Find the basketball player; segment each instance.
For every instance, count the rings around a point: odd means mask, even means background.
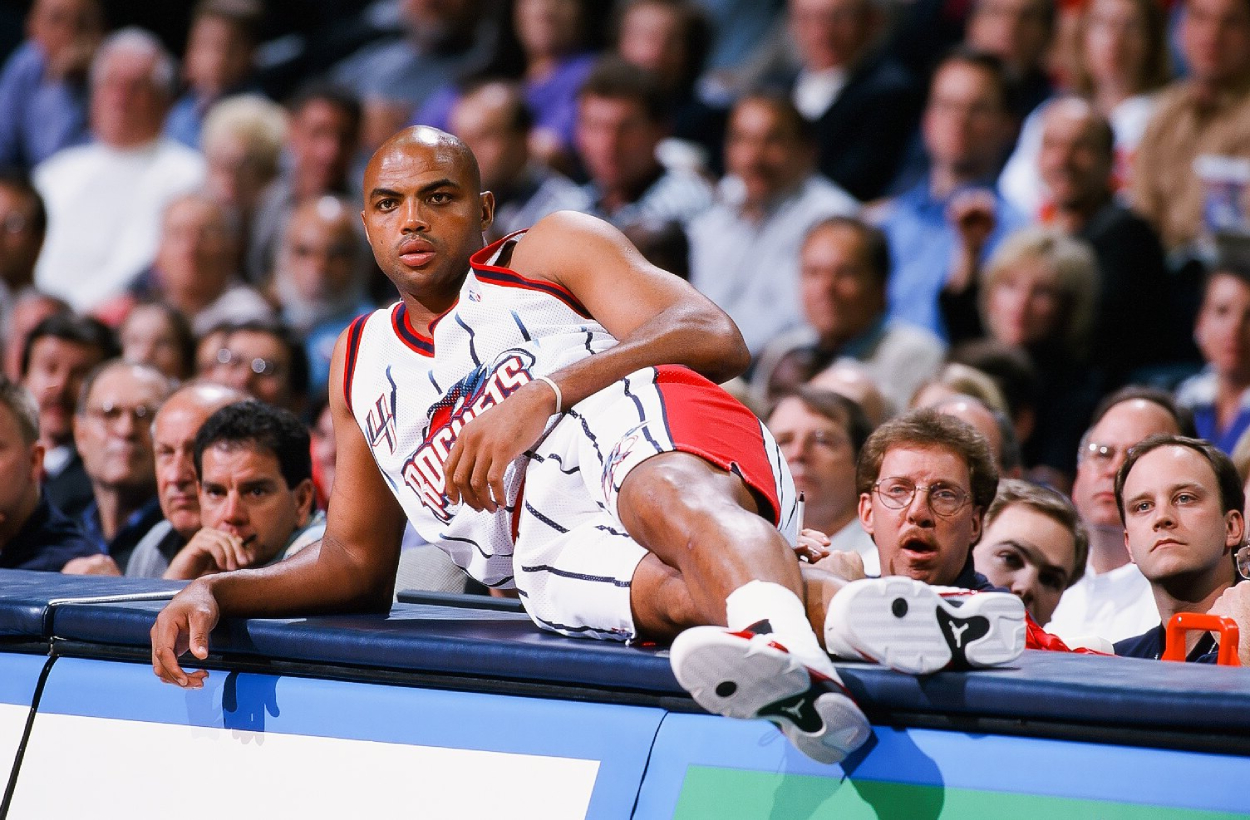
[[[684,282],[646,263],[619,232],[593,217],[563,211],[543,219],[528,232],[482,248],[495,204],[491,193],[481,192],[476,160],[460,140],[428,127],[413,127],[392,137],[373,157],[365,172],[364,224],[379,265],[401,292],[400,302],[355,321],[337,342],[329,392],[338,451],[337,474],[322,548],[270,568],[220,574],[192,582],[160,615],[152,631],[154,669],[164,681],[200,687],[206,671],[183,672],[176,657],[187,650],[205,659],[208,633],[220,617],[388,609],[406,519],[477,579],[498,589],[516,588],[536,624],[567,635],[614,639],[673,640],[673,671],[701,705],[725,715],[773,719],[800,750],[817,760],[836,762],[868,739],[869,724],[841,686],[815,632],[825,630],[825,604],[842,582],[811,567],[806,578],[791,548],[796,524],[793,483],[775,444],[756,418],[712,383],[744,369],[748,353],[732,321]],[[943,607],[924,583],[907,581],[913,611]],[[869,620],[891,601],[866,594],[844,617]]]

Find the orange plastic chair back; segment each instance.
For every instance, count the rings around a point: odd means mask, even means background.
[[[1161,660],[1184,662],[1186,658],[1185,633],[1194,630],[1218,632],[1219,636],[1218,665],[1240,666],[1237,648],[1239,641],[1239,627],[1233,619],[1215,615],[1185,612],[1174,615],[1166,629],[1165,649]]]

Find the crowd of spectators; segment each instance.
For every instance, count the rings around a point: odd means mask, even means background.
[[[1036,620],[1061,636],[1124,640],[1159,625],[1161,586],[1126,544],[1121,468],[1130,448],[1152,435],[1199,436],[1233,459],[1244,482],[1250,455],[1250,0],[613,0],[386,0],[357,4],[203,0],[179,13],[93,0],[32,0],[22,29],[1,30],[0,135],[0,326],[4,370],[0,438],[34,469],[3,500],[42,527],[74,530],[52,554],[1,533],[0,566],[181,577],[270,562],[315,536],[335,470],[325,395],[335,338],[356,316],[396,299],[371,257],[358,216],[362,167],[374,148],[403,125],[446,128],[469,144],[498,203],[492,241],[563,208],[594,214],[621,229],[649,259],[689,281],[736,320],[754,360],[732,387],[772,428],[807,499],[810,556],[849,574],[898,571],[867,528],[877,489],[856,481],[856,458],[874,429],[915,407],[959,418],[981,434],[1004,482],[972,539],[976,569],[1024,598]],[[1164,454],[1225,481],[1225,464],[1197,445],[1167,443]],[[256,532],[262,490],[277,517],[276,531]],[[899,433],[923,443],[948,428],[929,419],[927,431]],[[408,548],[422,576],[448,574]],[[309,463],[289,463],[291,447],[311,453]],[[967,569],[954,560],[943,584]]]

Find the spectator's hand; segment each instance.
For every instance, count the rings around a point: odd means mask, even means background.
[[[203,660],[208,656],[208,636],[219,619],[219,610],[213,594],[204,583],[192,583],[172,599],[159,615],[150,633],[152,648],[152,661],[154,672],[162,681],[186,688],[200,689],[208,674],[205,669],[187,673],[180,666],[177,658],[189,650],[194,657]]]
[[[853,581],[865,578],[866,573],[862,557],[858,553],[849,551],[834,551],[814,565],[848,581]]]
[[[122,572],[112,557],[104,554],[93,555],[74,558],[67,562],[62,569],[62,574],[81,575],[92,575],[121,576]]]
[[[830,554],[829,546],[830,540],[828,536],[821,531],[809,528],[804,528],[798,537],[795,552],[800,560],[815,564]]]
[[[1250,666],[1250,582],[1244,582],[1233,586],[1225,590],[1209,610],[1210,614],[1231,618],[1236,622],[1239,628],[1239,644],[1238,649],[1239,659],[1242,666]]]
[[[982,189],[974,189],[961,192],[952,197],[947,209],[947,219],[958,234],[962,244],[967,248],[976,250],[978,254],[984,247],[996,225],[996,201],[992,192]]]
[[[517,390],[498,405],[486,410],[463,427],[450,451],[444,466],[447,496],[452,504],[463,502],[474,509],[493,512],[506,503],[506,494],[503,481],[505,472],[510,463],[539,440],[556,405],[554,391],[544,382],[534,381]]]
[[[188,580],[223,571],[231,571],[251,566],[256,558],[252,548],[254,538],[247,541],[237,536],[218,530],[206,527],[199,530],[172,560],[163,577],[167,579]]]

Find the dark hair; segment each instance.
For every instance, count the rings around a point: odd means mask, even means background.
[[[847,229],[857,233],[863,245],[869,266],[881,288],[886,288],[891,270],[891,253],[888,237],[881,229],[856,217],[841,215],[824,218],[814,224],[806,231],[803,241],[804,246],[816,234],[824,229],[837,228]]]
[[[779,403],[789,397],[799,399],[807,409],[844,427],[851,444],[853,455],[857,460],[872,430],[872,426],[861,406],[853,400],[836,392],[801,384],[794,391],[780,395],[772,406],[774,412]]]
[[[1118,404],[1133,400],[1143,400],[1156,404],[1171,416],[1177,426],[1181,436],[1195,438],[1197,435],[1192,414],[1189,410],[1178,405],[1174,400],[1172,394],[1162,389],[1140,385],[1128,385],[1104,397],[1096,406],[1088,429],[1082,439],[1082,449],[1089,430],[1096,426],[1109,411]]]
[[[47,221],[47,214],[45,204],[42,197],[32,183],[29,176],[20,170],[12,168],[0,169],[0,186],[9,189],[28,201],[32,207],[31,228],[41,237],[46,233]]]
[[[225,20],[237,29],[248,43],[253,45],[259,42],[264,18],[264,6],[257,0],[201,0],[194,8],[191,19],[192,25],[198,20],[209,17]]]
[[[1008,507],[1022,505],[1050,518],[1072,534],[1074,549],[1074,567],[1067,584],[1069,588],[1084,576],[1089,552],[1088,532],[1071,500],[1066,496],[1050,488],[1019,479],[1004,478],[1000,481],[997,494],[985,514],[984,527],[988,529],[992,522]]]
[[[1242,512],[1245,504],[1243,484],[1235,466],[1227,455],[1205,440],[1192,437],[1156,433],[1129,449],[1127,456],[1116,475],[1114,487],[1115,496],[1122,523],[1125,519],[1125,511],[1123,491],[1126,480],[1133,467],[1142,456],[1156,449],[1169,446],[1184,447],[1196,452],[1208,462],[1216,478],[1220,494],[1221,510],[1225,513],[1232,511]]]
[[[775,114],[779,115],[799,141],[809,146],[816,142],[815,125],[801,114],[788,94],[782,89],[771,87],[762,87],[747,91],[734,102],[733,111],[748,102],[757,102],[769,106]]]
[[[350,90],[342,86],[324,82],[310,82],[300,87],[288,101],[286,107],[292,116],[297,116],[305,107],[314,102],[325,102],[346,114],[351,122],[351,129],[354,133],[359,132],[362,123],[363,113],[362,105],[358,96]]]
[[[223,345],[236,333],[243,332],[261,333],[272,336],[280,342],[287,351],[289,360],[288,381],[292,398],[297,399],[305,397],[309,389],[310,379],[310,367],[306,350],[298,335],[286,324],[276,320],[257,319],[241,322],[214,326],[209,332],[224,332]]]
[[[106,325],[97,319],[70,313],[60,313],[49,316],[37,324],[28,335],[23,346],[21,365],[21,372],[24,377],[28,370],[31,352],[35,343],[44,337],[52,337],[75,344],[95,348],[100,354],[101,361],[114,358],[120,354],[120,348],[115,333]]]
[[[879,477],[881,466],[888,451],[896,447],[909,446],[947,450],[959,456],[969,468],[973,506],[985,510],[996,496],[999,474],[985,438],[964,421],[929,408],[918,408],[884,423],[868,438],[857,462],[856,479],[857,489],[861,494],[869,493]]]
[[[1036,367],[1027,353],[1022,349],[990,339],[978,339],[957,344],[949,353],[948,360],[974,368],[988,375],[1000,389],[1010,414],[1014,419],[1022,410],[1036,407],[1041,383]]]
[[[510,79],[494,76],[487,76],[468,81],[461,86],[457,107],[467,98],[489,87],[498,87],[506,92],[508,113],[507,123],[512,132],[518,134],[528,134],[534,124],[534,119],[521,87],[518,83]]]
[[[961,45],[949,50],[935,68],[931,76],[936,77],[937,73],[948,64],[961,63],[978,69],[990,75],[997,88],[1002,112],[1010,115],[1017,110],[1019,90],[1003,60],[995,54]]]
[[[653,73],[613,56],[605,56],[598,61],[579,89],[578,100],[590,97],[631,100],[638,103],[652,123],[663,123],[669,119],[671,101],[664,91],[658,79]]]
[[[196,435],[194,446],[194,462],[197,475],[202,475],[202,456],[204,451],[213,446],[224,445],[229,449],[241,446],[249,446],[272,453],[278,461],[281,473],[289,488],[293,490],[304,481],[312,478],[312,472],[309,431],[290,411],[255,400],[247,400],[228,405],[217,410],[204,421]]]

